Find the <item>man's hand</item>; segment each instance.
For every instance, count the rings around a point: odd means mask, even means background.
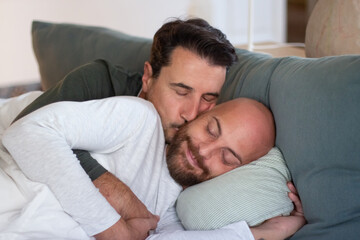
[[[293,216],[298,216],[304,218],[305,221],[302,205],[298,194],[298,193],[295,187],[292,182],[288,182],[287,185],[289,189],[292,192],[288,193],[289,198],[293,201],[294,205],[294,209],[291,214]]]
[[[133,218],[126,221],[121,218],[118,222],[106,230],[94,236],[98,240],[143,240],[147,238],[149,231],[155,229],[160,217],[152,215],[151,217],[147,218]]]
[[[126,221],[126,220],[134,218],[150,218],[154,216],[153,214],[148,211],[146,207],[136,196],[127,185],[122,182],[108,171],[99,177],[93,181],[94,185],[99,189],[101,193],[116,211],[121,215],[122,219]]]
[[[273,240],[280,240],[288,238],[301,228],[306,222],[304,217],[302,205],[299,197],[297,191],[292,183],[288,181],[288,187],[291,192],[288,194],[289,198],[293,201],[294,205],[294,209],[289,216],[283,217],[275,217],[266,221],[260,225],[256,227],[250,228],[253,235],[256,240],[260,239]]]
[[[121,219],[111,227],[100,233],[94,236],[98,240],[142,240],[146,238],[150,230],[156,229],[159,217],[148,211],[146,207],[136,196],[129,187],[109,172],[107,172],[95,180],[93,182],[107,200],[121,216]]]

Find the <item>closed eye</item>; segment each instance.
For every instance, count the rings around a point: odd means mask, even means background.
[[[242,163],[241,158],[234,153],[231,149],[225,148],[226,149],[222,149],[222,160],[225,165],[231,166],[235,166],[237,167],[242,165]]]
[[[216,134],[210,129],[209,125],[207,125],[206,129],[209,135],[214,138],[217,138]]]
[[[189,93],[186,91],[181,91],[175,90],[176,94],[180,96],[185,96]]]
[[[182,96],[186,96],[187,94],[193,90],[193,88],[182,83],[170,83],[171,88],[175,91],[177,95]]]
[[[214,94],[211,93],[203,95],[203,100],[210,103],[211,102],[215,102],[218,98],[218,94]]]
[[[216,139],[217,138],[221,135],[221,130],[218,119],[215,117],[211,117],[208,122],[206,129],[210,136]]]

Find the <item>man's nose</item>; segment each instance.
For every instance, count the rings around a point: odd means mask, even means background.
[[[199,113],[199,101],[195,101],[191,103],[185,105],[183,109],[184,109],[182,114],[181,117],[186,121],[184,122],[188,122],[196,118]]]
[[[214,143],[203,142],[198,145],[199,150],[199,154],[204,158],[204,160],[211,158],[211,157],[214,153],[215,152],[215,148]]]

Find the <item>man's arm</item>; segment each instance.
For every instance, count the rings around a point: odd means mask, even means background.
[[[32,112],[42,107],[52,103],[63,101],[78,101],[78,102],[90,100],[99,99],[115,96],[126,95],[134,96],[140,91],[141,85],[141,75],[138,73],[127,73],[124,69],[115,66],[103,60],[98,60],[81,66],[72,71],[63,78],[58,84],[46,91],[25,108],[14,120],[14,122]],[[82,166],[86,166],[85,170],[93,181],[107,171],[94,159],[87,152],[74,150]]]
[[[250,228],[256,240],[264,239],[268,240],[272,240],[285,239],[291,236],[303,226],[306,222],[303,211],[302,204],[299,197],[296,189],[292,182],[288,182],[287,184],[290,191],[288,195],[291,200],[293,201],[294,205],[294,209],[289,216],[281,217],[275,217],[266,221],[262,224],[257,227]]]
[[[119,220],[119,216],[94,186],[77,161],[71,150],[73,148],[88,149],[96,152],[119,147],[118,143],[123,143],[129,136],[133,136],[139,125],[151,122],[148,117],[144,116],[144,108],[132,105],[130,100],[120,102],[118,97],[113,99],[86,102],[82,103],[64,102],[45,107],[16,122],[4,133],[3,142],[26,175],[33,180],[45,183],[50,187],[64,208],[84,229],[90,235],[94,235],[112,226]],[[133,101],[142,101],[150,106],[149,102],[133,97]],[[157,114],[152,107],[153,116]],[[123,114],[129,114],[122,119]]]
[[[24,109],[15,119],[15,121],[40,108],[49,104],[62,101],[84,101],[122,95],[131,95],[135,96],[140,90],[141,86],[141,75],[138,73],[126,73],[123,69],[114,66],[103,60],[96,60],[96,61],[86,64],[74,70],[65,76],[63,80],[59,82],[56,86],[46,91],[39,97]],[[82,167],[92,180],[96,180],[95,185],[118,212],[122,215],[126,216],[130,214],[133,217],[145,217],[150,214],[147,210],[130,190],[117,178],[109,173],[104,175],[107,171],[104,167],[97,162],[86,150],[72,150],[76,155]],[[124,205],[118,200],[122,198],[127,198],[133,200],[131,205]],[[118,191],[113,191],[115,189]]]
[[[96,60],[96,61],[80,66],[65,76],[58,84],[46,91],[25,108],[14,120],[14,122],[32,112],[42,107],[52,103],[63,101],[78,101],[78,102],[90,100],[99,99],[115,96],[126,95],[134,96],[140,91],[141,85],[141,75],[138,73],[128,73],[124,70],[109,63],[103,60]],[[74,151],[78,158],[82,166],[86,165],[85,171],[86,171],[93,181],[107,171],[94,159],[89,154],[85,154],[84,151]]]
[[[141,202],[131,190],[128,186],[121,181],[115,176],[109,172],[92,157],[88,151],[80,150],[73,150],[77,157],[80,161],[81,166],[89,176],[95,186],[117,212],[121,215],[124,220],[127,220],[133,218],[152,218],[153,216],[147,209],[145,205]]]
[[[108,171],[92,182],[98,188],[101,193],[113,207],[120,214],[124,220],[127,220],[135,218],[152,218],[155,216],[149,212],[146,207],[137,197],[131,190],[128,186],[121,181],[115,176]]]

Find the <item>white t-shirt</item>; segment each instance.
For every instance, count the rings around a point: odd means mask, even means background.
[[[165,159],[165,142],[160,119],[152,103],[136,97],[126,97],[122,96],[83,102],[60,102],[46,106],[22,118],[5,131],[2,142],[12,155],[24,173],[32,180],[46,183],[60,202],[64,210],[75,219],[90,236],[103,231],[119,220],[120,216],[111,206],[95,187],[80,165],[71,149],[81,149],[89,151],[95,159],[107,169],[128,185],[131,189],[152,213],[160,215],[158,227],[149,239],[253,239],[250,231],[245,222],[239,222],[218,230],[195,232],[184,231],[176,215],[174,202],[182,189],[169,175]]]

